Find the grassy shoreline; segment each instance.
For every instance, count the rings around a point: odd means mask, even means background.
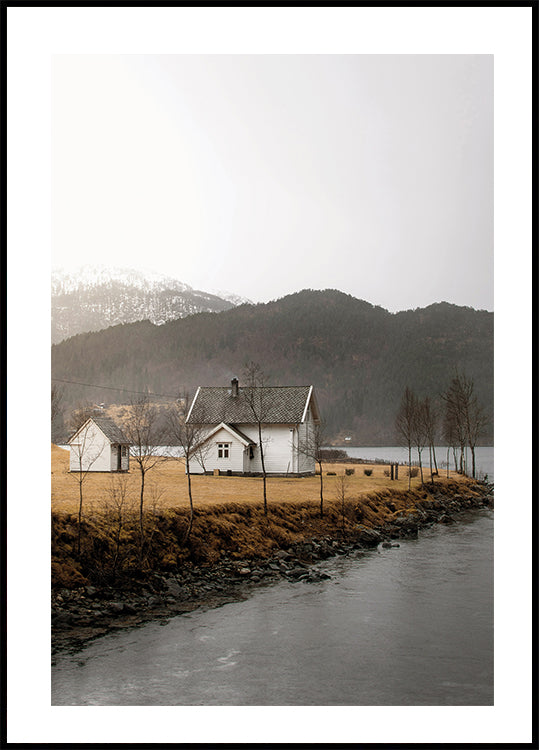
[[[409,491],[387,490],[347,501],[344,508],[335,502],[328,502],[324,518],[320,518],[317,503],[305,502],[273,504],[265,517],[261,504],[229,503],[199,508],[189,542],[182,542],[188,518],[186,509],[167,509],[160,513],[147,515],[148,546],[141,565],[134,522],[131,535],[124,538],[122,564],[111,577],[115,546],[109,519],[102,515],[85,520],[81,557],[76,556],[76,516],[68,513],[52,513],[53,550],[52,633],[53,651],[80,647],[90,640],[113,629],[131,627],[158,618],[167,618],[202,606],[212,607],[247,596],[251,588],[284,578],[291,581],[318,580],[312,566],[332,555],[357,553],[379,545],[390,546],[399,538],[416,537],[421,529],[433,523],[452,523],[462,511],[493,506],[492,486],[470,480],[454,481],[438,480],[434,485]]]

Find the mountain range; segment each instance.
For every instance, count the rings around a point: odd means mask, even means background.
[[[113,325],[135,322],[146,319],[157,325],[200,312],[220,312],[231,308],[238,304],[249,301],[235,295],[223,293],[213,293],[197,290],[178,280],[164,275],[150,272],[141,272],[129,269],[85,265],[71,273],[60,269],[54,270],[51,277],[51,342],[57,343],[76,334],[91,331],[98,331]]]
[[[112,326],[98,332],[80,333],[52,347],[52,377],[64,381],[64,405],[68,410],[81,402],[126,403],[137,396],[128,391],[155,393],[155,400],[165,400],[186,388],[192,392],[199,385],[227,385],[235,375],[241,380],[246,362],[258,361],[271,385],[313,384],[331,441],[338,445],[348,436],[352,445],[395,445],[394,421],[405,386],[410,386],[418,396],[438,400],[457,369],[473,379],[476,394],[491,421],[482,443],[493,444],[493,313],[442,302],[423,308],[394,313],[336,290],[305,290],[268,303],[246,303],[218,312],[203,312],[156,325],[148,320]]]

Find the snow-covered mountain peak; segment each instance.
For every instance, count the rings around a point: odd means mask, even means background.
[[[135,269],[86,264],[69,271],[59,268],[52,270],[51,281],[52,294],[59,294],[72,292],[82,288],[89,288],[112,283],[119,283],[146,291],[158,291],[169,289],[181,292],[192,291],[192,287],[174,278],[150,270],[146,271],[140,271]]]

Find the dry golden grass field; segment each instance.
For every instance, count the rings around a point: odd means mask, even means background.
[[[346,478],[346,497],[352,499],[382,490],[408,490],[407,466],[399,466],[399,479],[392,481],[384,473],[389,467],[384,465],[338,464],[323,464],[324,501],[333,501],[337,499],[339,488],[339,476],[344,474],[346,468],[354,469],[354,474]],[[191,477],[194,503],[198,506],[213,506],[228,502],[262,503],[262,477],[200,476],[196,475]],[[169,458],[162,461],[146,475],[145,508],[158,511],[168,508],[187,508],[189,504],[187,481],[183,461]],[[78,512],[79,496],[78,474],[69,472],[69,452],[53,444],[51,459],[51,495],[53,511],[73,513]],[[124,477],[127,484],[128,497],[136,504],[140,490],[140,473],[133,462],[130,471],[124,475],[104,473],[89,473],[83,484],[85,510],[104,508],[112,502],[112,486]],[[269,477],[267,481],[268,504],[275,503],[306,501],[319,502],[320,492],[320,476],[299,478]],[[420,477],[412,478],[412,489],[419,487]],[[452,480],[462,479],[455,473],[449,472]],[[365,468],[372,469],[372,475],[367,477],[364,473]],[[326,476],[328,471],[335,471],[337,476]],[[445,478],[446,470],[440,475]],[[429,474],[425,471],[425,481]]]

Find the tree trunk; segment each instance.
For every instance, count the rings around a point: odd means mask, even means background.
[[[140,499],[139,522],[140,544],[139,556],[141,567],[142,565],[143,558],[144,536],[143,511],[144,494],[145,478],[145,473],[141,468],[141,484]]]
[[[186,533],[184,537],[183,542],[185,544],[189,538],[193,524],[194,514],[194,508],[192,494],[191,477],[189,463],[188,459],[186,459],[186,466],[188,482],[188,491],[190,506],[190,515],[188,527]]]
[[[81,549],[81,524],[82,518],[83,496],[82,482],[83,484],[82,474],[79,477],[79,501],[78,524],[78,528],[77,551],[77,556],[80,557]]]
[[[323,480],[322,463],[320,460],[319,464],[320,472],[320,516],[322,519],[323,515]]]
[[[264,510],[264,514],[267,515],[267,500],[266,479],[266,475],[264,455],[263,447],[262,442],[262,433],[261,422],[258,423],[259,443],[261,460],[261,464],[263,477],[263,496]]]
[[[409,471],[409,483],[408,490],[410,490],[411,486],[411,445],[408,446],[409,459],[408,463]]]

